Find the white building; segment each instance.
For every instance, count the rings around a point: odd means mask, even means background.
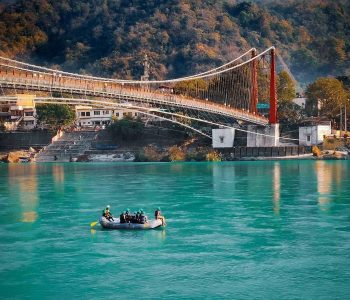
[[[2,104],[0,109],[4,118],[4,125],[7,130],[16,130],[19,128],[27,130],[30,130],[36,127],[37,123],[35,106],[34,99],[35,95],[18,94],[14,100],[10,100]]]
[[[321,144],[324,140],[324,136],[328,136],[331,135],[331,125],[329,121],[329,124],[322,124],[306,126],[299,127],[299,145],[308,146]]]
[[[128,110],[114,110],[106,108],[96,108],[89,106],[75,106],[76,120],[76,125],[82,127],[91,127],[107,125],[111,123],[112,119],[119,120],[128,115],[133,117],[137,117],[137,112]]]
[[[306,103],[306,99],[308,98],[300,97],[299,98],[295,98],[291,101],[296,104],[302,108],[305,109]]]
[[[234,143],[235,131],[235,129],[231,128],[223,128],[219,129],[213,129],[212,132],[212,144],[213,148],[232,148]]]

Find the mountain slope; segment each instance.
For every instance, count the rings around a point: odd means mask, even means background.
[[[232,58],[251,47],[263,49],[271,45],[276,45],[281,54],[288,63],[297,79],[303,82],[314,80],[317,76],[350,74],[350,23],[350,5],[347,0],[335,2],[330,0],[296,1],[262,1],[258,4],[245,2],[205,0],[186,1],[182,0],[159,1],[129,0],[38,0],[22,1],[5,5],[0,14],[0,52],[5,55],[51,66],[56,65],[62,69],[123,78],[139,78],[142,73],[142,58],[146,52],[151,60],[151,74],[153,78],[166,78],[190,74],[215,66]]]

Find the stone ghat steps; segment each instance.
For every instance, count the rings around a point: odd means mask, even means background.
[[[86,145],[66,145],[62,146],[54,144],[53,144],[46,147],[46,151],[62,150],[78,150],[85,149],[86,147]]]
[[[92,140],[95,138],[96,134],[96,132],[65,132],[63,136],[61,137],[59,141],[63,142],[66,141],[77,141],[75,142],[81,141],[85,141]]]
[[[49,145],[44,148],[41,152],[36,155],[35,160],[38,162],[67,162],[85,153],[85,151],[91,149],[91,143],[95,140],[96,133],[91,131],[87,132],[83,132],[64,132],[63,136]]]

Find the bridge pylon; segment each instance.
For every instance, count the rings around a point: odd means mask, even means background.
[[[269,121],[270,124],[276,124],[277,122],[277,103],[276,82],[276,70],[275,53],[275,49],[273,46],[270,51],[270,100]]]

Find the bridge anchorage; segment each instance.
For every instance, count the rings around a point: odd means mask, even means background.
[[[213,145],[224,147],[233,147],[232,135],[237,131],[247,132],[247,146],[276,146],[278,142],[277,105],[276,88],[275,47],[271,47],[258,54],[256,49],[252,48],[237,58],[219,67],[191,76],[167,80],[126,80],[98,77],[71,73],[34,65],[3,57],[0,57],[0,82],[1,92],[0,103],[14,101],[17,94],[33,94],[33,100],[35,104],[46,103],[77,105],[87,105],[98,108],[119,109],[136,111],[144,116],[157,118],[179,124],[200,133],[213,139]],[[262,113],[257,108],[262,103],[269,110]],[[209,126],[215,129],[211,133],[205,132],[201,129]],[[227,140],[232,140],[232,144],[227,144]],[[227,134],[232,137],[227,139]]]

